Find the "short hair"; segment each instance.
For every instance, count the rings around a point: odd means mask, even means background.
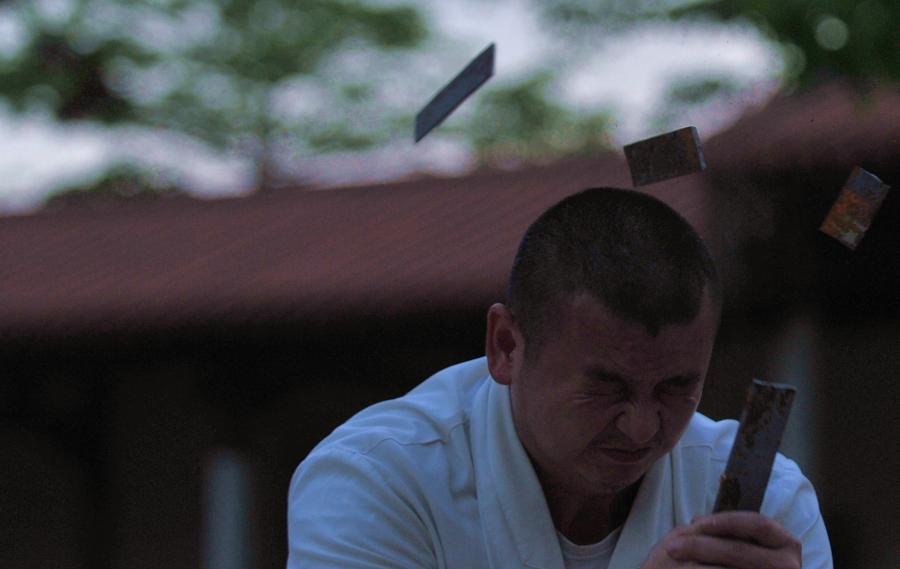
[[[619,316],[642,324],[653,337],[663,325],[688,323],[698,316],[703,300],[704,290],[708,290],[717,308],[722,304],[718,276],[710,253],[700,237],[684,218],[660,200],[639,192],[614,188],[590,188],[565,198],[544,212],[527,230],[517,251],[508,283],[508,304],[527,342],[537,348],[529,351],[532,357],[540,347],[555,312],[575,294],[587,292]]]

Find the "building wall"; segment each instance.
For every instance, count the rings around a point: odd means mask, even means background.
[[[900,400],[900,348],[900,318],[882,321],[853,322],[843,321],[832,322],[823,327],[825,348],[819,369],[826,389],[819,438],[825,476],[818,489],[831,534],[835,553],[835,567],[896,567],[900,558],[900,534],[894,521],[900,509],[900,494],[897,490],[897,474],[900,470],[897,439],[900,432],[900,416],[897,405]]]
[[[484,313],[480,310],[384,320],[370,320],[337,326],[290,324],[183,331],[147,336],[88,338],[0,346],[0,359],[5,370],[0,386],[5,397],[0,435],[5,451],[0,466],[4,486],[17,491],[0,494],[0,526],[7,528],[0,566],[13,568],[62,567],[100,569],[187,568],[208,567],[204,556],[204,485],[209,478],[210,457],[223,448],[233,449],[247,467],[251,494],[245,532],[251,565],[256,568],[283,567],[286,557],[286,496],[289,479],[296,465],[315,444],[349,416],[374,402],[401,395],[438,369],[483,353]]]
[[[245,533],[252,566],[261,569],[283,567],[286,556],[286,493],[292,471],[307,452],[338,424],[370,403],[402,394],[441,367],[483,354],[483,313],[475,310],[456,314],[436,314],[388,322],[370,321],[334,328],[294,325],[232,329],[220,328],[158,336],[59,343],[2,352],[16,373],[4,376],[4,462],[0,463],[5,487],[17,488],[0,496],[0,524],[10,528],[0,562],[3,567],[204,568],[204,491],[211,456],[221,448],[233,449],[247,467],[251,492]],[[817,487],[839,567],[887,566],[900,555],[888,521],[900,506],[891,485],[898,458],[890,451],[896,420],[898,352],[895,345],[900,329],[896,321],[876,324],[820,320],[817,326],[815,420],[793,414],[790,428],[813,428],[816,463],[801,465]],[[789,313],[753,318],[746,315],[725,318],[716,348],[700,410],[715,418],[737,417],[751,377],[787,382],[780,363]]]

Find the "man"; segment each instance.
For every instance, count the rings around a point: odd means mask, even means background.
[[[792,461],[778,455],[761,512],[710,513],[737,425],[734,421],[715,422],[696,413],[717,329],[721,302],[718,278],[706,247],[686,221],[662,202],[641,193],[614,189],[590,189],[565,199],[541,215],[523,237],[509,280],[508,303],[491,305],[487,316],[486,357],[443,370],[401,398],[377,404],[357,414],[320,443],[297,468],[289,492],[289,568],[348,567],[392,567],[465,569],[526,567],[543,568],[658,569],[712,567],[758,569],[832,568],[830,547],[813,488]]]

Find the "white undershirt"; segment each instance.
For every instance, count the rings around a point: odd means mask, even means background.
[[[577,545],[566,538],[561,532],[557,531],[566,569],[608,569],[611,558],[619,537],[621,526],[620,526],[599,542],[585,545]]]

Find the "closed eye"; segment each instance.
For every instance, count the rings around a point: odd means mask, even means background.
[[[595,396],[618,396],[623,394],[627,391],[622,384],[614,383],[596,382],[587,387],[586,392]]]
[[[617,374],[594,368],[587,373],[586,386],[586,391],[595,396],[615,396],[624,394],[627,390],[625,382],[623,378]]]
[[[660,383],[657,387],[657,389],[665,393],[687,393],[692,391],[700,379],[699,375],[691,375],[689,376],[680,376],[668,379]]]

